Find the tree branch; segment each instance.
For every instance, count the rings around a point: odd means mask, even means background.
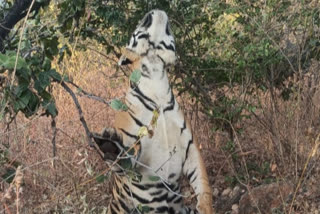
[[[94,145],[91,140],[92,136],[92,134],[89,129],[83,115],[83,111],[82,110],[79,102],[74,93],[65,82],[61,82],[61,86],[70,94],[75,104],[79,114],[80,120],[85,130],[86,134],[87,141],[90,147],[94,146]]]
[[[75,94],[66,83],[62,81],[61,84],[61,85],[71,96],[75,104],[79,114],[80,120],[84,128],[85,129],[87,142],[89,146],[94,148],[103,159],[103,155],[101,151],[98,147],[98,145],[92,142],[93,135],[90,131],[84,118],[82,109],[81,108],[80,104]]]
[[[109,106],[111,102],[112,101],[107,101],[104,99],[100,97],[88,92],[84,90],[76,84],[70,81],[69,82],[69,83],[78,89],[80,93],[77,95],[81,96],[82,96],[82,95],[94,100],[101,102]]]

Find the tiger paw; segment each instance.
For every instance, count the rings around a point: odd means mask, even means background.
[[[115,161],[118,156],[122,150],[123,149],[122,140],[121,136],[118,134],[114,128],[105,128],[102,132],[102,134],[100,134],[94,133],[93,136],[94,140],[97,144],[100,150],[103,154],[103,158],[104,160],[108,160]]]
[[[131,50],[126,48],[122,48],[121,51],[122,54],[119,60],[118,65],[122,66],[123,65],[129,65],[131,67],[135,67],[136,64],[139,64],[141,57],[140,55],[136,53]]]

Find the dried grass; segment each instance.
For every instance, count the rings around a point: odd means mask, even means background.
[[[235,125],[243,130],[237,134],[236,150],[232,153],[225,150],[225,146],[230,140],[228,133],[219,130],[214,131],[210,122],[206,116],[200,112],[199,106],[194,103],[186,96],[179,100],[192,127],[195,138],[199,145],[207,167],[211,183],[221,191],[229,185],[226,178],[234,176],[238,178],[247,176],[247,180],[238,180],[249,186],[253,186],[264,183],[267,175],[275,181],[283,180],[296,184],[301,180],[297,196],[292,204],[296,213],[311,212],[313,205],[306,205],[305,201],[316,201],[320,194],[318,182],[320,178],[320,169],[316,164],[319,160],[319,151],[315,150],[315,140],[320,131],[319,116],[320,101],[318,96],[320,92],[316,74],[319,64],[310,67],[310,76],[306,76],[301,80],[287,80],[303,89],[294,93],[294,97],[287,101],[282,101],[278,90],[273,93],[258,91],[251,97],[251,102],[260,103],[261,107],[256,113],[256,117],[252,116]],[[9,145],[8,152],[8,159],[3,165],[3,169],[11,168],[21,164],[24,177],[24,184],[19,201],[20,213],[103,213],[106,209],[110,196],[110,183],[107,179],[101,184],[94,178],[107,167],[94,150],[88,147],[85,137],[85,132],[79,120],[79,116],[71,98],[59,85],[54,85],[53,90],[59,112],[56,122],[57,131],[56,142],[57,152],[54,158],[51,141],[53,136],[50,118],[38,117],[27,119],[20,114],[7,131],[4,123],[0,122],[1,130],[0,134],[1,150],[5,150],[4,145]],[[107,100],[117,97],[123,96],[127,80],[123,77],[114,78],[115,72],[113,61],[105,58],[94,51],[89,51],[83,52],[74,52],[73,56],[63,61],[58,70],[69,75],[75,83],[87,91],[102,97]],[[114,111],[104,104],[84,97],[79,97],[80,104],[83,108],[85,118],[91,131],[99,132],[103,127],[112,126],[114,119]],[[254,163],[259,166],[266,162],[270,163],[270,173],[266,175],[257,174],[253,170],[243,171],[244,167],[243,162],[247,164]],[[0,213],[15,213],[17,201],[13,200],[1,204]],[[10,187],[2,179],[0,192],[4,193]],[[312,156],[308,162],[309,151],[313,151]],[[307,200],[303,190],[307,190]],[[303,168],[306,171],[301,178]],[[233,158],[236,154],[238,159]],[[120,71],[117,76],[122,75]]]

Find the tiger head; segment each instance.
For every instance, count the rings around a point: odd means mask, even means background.
[[[174,38],[171,32],[170,26],[167,14],[163,11],[159,10],[152,10],[144,16],[144,18],[140,21],[130,39],[129,43],[125,48],[141,56],[147,55],[149,50],[154,50],[156,55],[158,55],[166,65],[173,65],[176,59],[175,50],[175,43]],[[129,64],[131,60],[126,57],[127,56],[122,56],[119,61],[119,65]]]

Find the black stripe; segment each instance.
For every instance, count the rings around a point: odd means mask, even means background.
[[[114,189],[115,187],[115,192],[117,192],[119,194],[120,191],[119,190],[118,182],[115,182]]]
[[[195,168],[191,173],[189,173],[187,177],[189,181],[190,181],[190,180],[194,174],[196,170]]]
[[[142,64],[141,69],[142,67],[142,73],[141,71],[142,76],[143,76],[150,79],[150,75],[149,77],[150,73],[150,72],[145,64]]]
[[[197,175],[195,176],[194,176],[193,180],[190,182],[192,183],[197,179]]]
[[[174,177],[176,174],[175,173],[171,173],[168,178],[169,178],[169,179]]]
[[[167,206],[160,206],[162,207],[158,207],[156,210],[156,213],[163,213],[167,211],[168,213],[169,209]]]
[[[157,57],[161,60],[164,65],[166,65],[165,61],[164,60],[161,56],[157,54]],[[164,74],[164,69],[162,71]],[[162,76],[161,80],[163,78]]]
[[[133,185],[139,189],[144,191],[148,189],[145,185],[137,184],[139,183],[132,182],[132,186]]]
[[[168,214],[175,214],[176,213],[173,207],[170,207],[168,212],[170,213]]]
[[[155,48],[155,46],[154,42],[149,41],[149,45],[153,46],[151,47],[154,48]]]
[[[171,93],[171,98],[169,104],[168,102],[169,106],[166,107],[163,111],[163,112],[168,111],[170,111],[174,109],[175,104],[175,100],[172,90]]]
[[[148,40],[150,36],[149,34],[142,34],[138,36],[138,39],[142,39],[143,38]]]
[[[130,113],[129,112],[130,117],[134,120],[137,125],[141,127],[142,126],[144,126],[144,124],[138,119]]]
[[[120,204],[123,209],[128,213],[130,212],[130,209],[127,207],[125,202],[120,198],[119,201]]]
[[[170,203],[178,196],[175,194],[171,195],[173,196],[167,198],[167,202]]]
[[[161,46],[157,46],[156,49],[160,50],[164,50],[163,49]]]
[[[133,86],[132,84],[131,88],[144,99],[152,103],[156,106],[156,103],[151,99],[145,95],[141,91],[138,86]]]
[[[111,207],[111,212],[113,213],[117,213],[121,210],[120,209],[117,204],[118,203],[114,203],[117,201],[113,201],[110,207]]]
[[[150,71],[149,71],[147,66],[144,64],[142,64],[141,68],[143,69],[141,70],[148,74],[150,74]]]
[[[166,200],[168,196],[168,193],[165,194],[159,197],[154,197],[150,202],[150,203],[157,202],[161,202]]]
[[[111,210],[111,214],[117,214],[119,212],[117,211],[116,211],[112,205],[110,206]]]
[[[183,127],[181,129],[181,135],[183,132],[186,128],[186,122],[184,120],[183,125]]]
[[[141,27],[149,28],[152,24],[152,22],[153,18],[151,14],[148,14],[144,21],[144,22]]]
[[[124,189],[128,196],[131,197],[131,196],[135,199],[139,201],[139,202],[143,204],[147,204],[151,202],[150,201],[146,199],[139,196],[133,192],[130,192],[130,190],[128,186],[124,184]]]
[[[185,160],[187,160],[188,156],[188,154],[190,146],[193,142],[192,138],[188,143],[187,149],[186,152],[186,156]]]
[[[146,78],[150,79],[150,76],[146,74],[145,75],[142,71],[141,74],[141,75]]]
[[[123,129],[122,128],[118,129],[120,130],[125,134],[128,136],[137,140],[139,139],[138,136],[131,134]]]
[[[126,58],[125,60],[121,61],[121,65],[125,65],[132,64],[132,61],[130,59]]]
[[[171,190],[175,192],[179,190],[180,190],[180,185],[178,185],[176,186],[170,189],[173,189]]]
[[[133,94],[133,96],[138,98],[140,102],[144,105],[144,107],[150,111],[151,111],[155,110],[150,106],[138,95]]]
[[[135,37],[135,35],[133,35],[133,39],[134,41],[132,47],[136,47],[138,43]]]
[[[169,26],[169,22],[167,22],[166,27],[166,33],[169,37],[170,33],[170,31],[169,28],[170,30]]]
[[[132,182],[133,185],[141,190],[146,191],[144,190],[148,190],[152,188],[162,189],[166,189],[165,185],[161,182],[162,183],[157,183],[145,184],[141,185],[143,184],[137,184],[139,183]],[[171,190],[172,188],[173,190],[174,185],[171,185],[167,184]]]
[[[145,32],[143,31],[136,31],[138,32],[134,32],[133,36],[134,34],[134,36],[138,36],[139,34]]]
[[[182,201],[182,197],[180,196],[175,200],[172,202],[176,204],[181,202]]]
[[[161,41],[160,44],[162,44],[166,49],[171,50],[174,52],[175,50],[174,46],[172,44],[168,45],[166,45],[164,41]]]
[[[146,184],[144,185],[148,188],[166,188],[164,184],[162,183],[156,183],[154,184]]]
[[[160,190],[150,193],[151,197],[152,196],[160,195],[163,191],[164,190]]]

